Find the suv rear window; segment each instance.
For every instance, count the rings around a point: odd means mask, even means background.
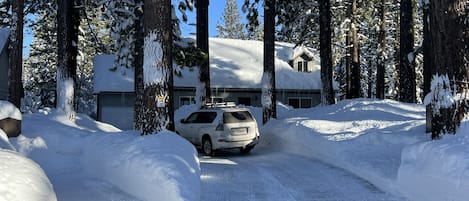
[[[223,119],[224,123],[235,123],[246,122],[250,122],[254,121],[252,116],[251,115],[248,111],[237,111],[233,112],[224,112],[223,115]]]

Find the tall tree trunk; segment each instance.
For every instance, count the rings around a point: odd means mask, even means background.
[[[432,52],[432,39],[430,27],[430,6],[429,2],[423,5],[423,38],[424,36],[422,47],[423,45],[423,71],[424,81],[423,85],[424,95],[426,96],[430,91],[432,75],[435,74],[434,64],[432,64],[433,59],[432,58],[433,53]],[[432,113],[430,105],[426,105],[426,133],[431,132]]]
[[[399,100],[403,102],[412,103],[416,103],[416,79],[414,63],[414,55],[413,51],[414,43],[413,18],[412,0],[401,0],[400,9],[400,54],[399,77],[399,81],[400,85],[399,90]]]
[[[200,90],[199,94],[201,95],[200,100],[196,101],[201,103],[202,106],[206,103],[211,102],[210,74],[209,55],[209,49],[208,26],[208,12],[209,0],[197,0],[196,4],[197,26],[196,24],[197,39],[196,37],[197,47],[202,51],[204,55],[204,59],[200,65],[199,77],[201,85],[202,85],[200,89],[195,90]]]
[[[77,67],[78,41],[79,11],[75,7],[74,1],[66,0],[58,0],[57,21],[58,61],[57,72],[57,109],[65,113],[69,118],[73,119],[75,114],[75,103],[74,99],[75,93],[76,71]]]
[[[135,97],[134,108],[134,129],[139,131],[143,130],[144,120],[143,116],[142,116],[144,109],[143,103],[144,99],[144,91],[143,70],[144,54],[143,50],[144,46],[144,35],[143,18],[143,14],[141,9],[135,9],[135,16],[136,16],[134,24],[135,30],[135,47],[133,64],[134,70],[134,93]],[[141,6],[142,0],[134,0],[137,7]]]
[[[172,47],[172,35],[171,0],[144,0],[144,30],[145,35],[144,44],[144,62],[143,66],[144,76],[144,82],[143,121],[143,125],[138,127],[142,128],[142,135],[157,133],[165,129],[174,130],[173,86],[172,59],[171,49]]]
[[[12,13],[11,28],[9,52],[10,63],[9,82],[9,101],[15,105],[16,107],[20,108],[21,104],[21,98],[23,94],[22,73],[23,34],[23,25],[24,15],[23,11],[24,7],[24,0],[14,0],[12,6]]]
[[[268,120],[272,118],[277,118],[276,111],[276,97],[275,74],[275,59],[274,61],[275,43],[275,0],[265,0],[264,15],[265,13],[264,20],[264,73],[262,79],[263,85],[262,94],[263,116],[263,124],[267,123]]]
[[[431,35],[433,59],[432,63],[436,67],[436,74],[443,75],[447,74],[452,83],[457,86],[457,92],[467,91],[468,65],[466,61],[468,55],[467,40],[468,42],[466,19],[468,13],[466,7],[467,2],[464,0],[440,0],[440,1],[430,1],[430,21]],[[432,122],[432,138],[439,138],[443,125],[447,128],[444,132],[455,133],[456,127],[450,125],[459,125],[461,118],[466,111],[459,108],[452,107],[440,109],[439,116],[433,113]]]
[[[345,80],[346,78],[345,87],[345,98],[347,99],[351,99],[352,97],[352,73],[351,74],[352,69],[351,54],[352,50],[351,35],[351,31],[349,31],[346,36],[346,42],[347,52],[345,62]]]
[[[358,38],[358,25],[359,27],[357,12],[357,0],[352,0],[351,10],[352,16],[350,31],[351,31],[351,40],[352,45],[351,52],[351,77],[351,81],[350,98],[359,98],[361,95],[361,78],[360,73],[361,75],[360,64],[359,39]]]
[[[331,19],[330,0],[319,0],[320,24],[320,40],[321,74],[322,88],[321,99],[322,103],[328,105],[335,104],[335,100],[333,87],[332,82],[333,76],[332,57],[331,34]]]
[[[386,15],[385,15],[387,11],[386,8],[386,0],[381,0],[380,21],[380,28],[378,38],[377,64],[376,85],[376,98],[381,99],[385,99],[385,56],[384,52],[386,47]]]

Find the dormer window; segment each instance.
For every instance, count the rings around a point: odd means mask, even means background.
[[[299,61],[298,64],[298,70],[299,72],[303,72],[303,61]]]

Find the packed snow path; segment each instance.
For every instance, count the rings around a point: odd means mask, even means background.
[[[368,182],[340,169],[330,166],[319,161],[292,154],[277,152],[269,153],[261,148],[259,149],[254,149],[252,153],[248,155],[240,155],[235,151],[229,151],[223,152],[214,157],[200,157],[202,190],[201,200],[208,201],[236,201],[240,200],[249,201],[369,201],[399,201],[404,199],[392,196],[381,191]]]

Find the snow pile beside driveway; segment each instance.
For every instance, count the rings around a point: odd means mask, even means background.
[[[104,180],[115,185],[125,192],[129,193],[142,200],[171,200],[175,201],[180,200],[198,200],[200,196],[200,170],[197,155],[193,146],[173,133],[168,131],[154,135],[135,137],[137,133],[130,133],[102,135],[93,138],[84,148],[83,159],[84,168],[88,175]]]
[[[66,117],[53,111],[42,111],[42,114],[29,114],[23,116],[23,134],[16,139],[10,141],[20,153],[32,159],[42,166],[55,188],[59,200],[101,200],[105,199],[132,200],[169,200],[200,200],[200,169],[196,149],[185,140],[168,130],[157,135],[141,136],[135,131],[121,131],[112,126],[95,121],[86,116],[78,114],[75,122],[71,121]]]
[[[466,200],[469,196],[468,186],[469,178],[469,150],[467,146],[469,129],[467,123],[459,130],[459,134],[455,136],[445,136],[443,140],[431,141],[430,136],[425,133],[425,109],[423,105],[401,103],[389,100],[378,101],[366,99],[345,100],[331,106],[321,106],[309,109],[292,110],[280,113],[278,120],[273,120],[263,127],[261,139],[262,146],[297,154],[310,158],[314,158],[344,169],[372,183],[379,188],[392,194],[404,196],[411,200],[417,201]]]
[[[22,201],[26,200],[35,201],[52,201],[57,200],[54,190],[48,178],[41,167],[33,161],[17,153],[16,151],[9,141],[7,135],[0,128],[0,200],[13,201]]]
[[[415,201],[439,201],[443,200],[460,201],[469,201],[469,122],[464,122],[456,135],[446,135],[440,140],[417,143],[404,149],[402,155],[402,163],[399,170],[398,179],[398,183],[402,188],[401,190],[404,195]]]

